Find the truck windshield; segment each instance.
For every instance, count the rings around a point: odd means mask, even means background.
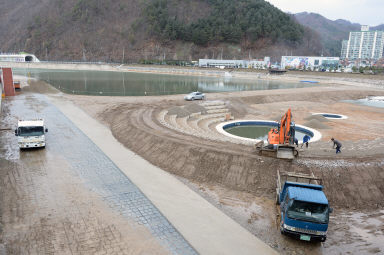
[[[289,207],[287,212],[287,216],[290,218],[319,223],[323,223],[324,224],[328,223],[329,218],[328,205],[322,204],[318,204],[294,200]]]
[[[19,127],[18,130],[18,135],[21,136],[40,136],[44,134],[44,130],[43,126],[29,126],[27,127]]]

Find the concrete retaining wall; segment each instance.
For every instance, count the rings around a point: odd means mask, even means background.
[[[127,65],[113,64],[81,63],[52,63],[44,62],[36,63],[4,62],[0,62],[1,66],[5,67],[22,68],[54,69],[67,70],[82,70],[105,71],[130,72],[139,72],[156,73],[171,74],[190,75],[213,76],[224,76],[225,72],[221,70],[217,70],[213,69],[203,70],[195,68],[176,68],[168,66],[166,68],[162,67],[152,66]]]

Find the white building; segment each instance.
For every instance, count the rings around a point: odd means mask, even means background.
[[[266,69],[270,67],[271,63],[270,61],[270,57],[264,57],[264,59],[259,59],[249,60],[248,63],[247,67],[250,68],[262,69]]]
[[[378,59],[383,57],[384,39],[384,31],[370,31],[368,26],[362,26],[360,31],[349,32],[349,39],[342,42],[341,59]]]
[[[207,59],[199,59],[199,67],[208,67],[227,68],[254,68],[261,69],[268,68],[270,65],[270,57],[264,57],[264,59],[242,60],[229,60]]]
[[[199,67],[216,67],[221,68],[219,67],[232,68],[242,68],[247,67],[247,61],[245,60],[227,60],[209,59],[199,59]]]
[[[339,57],[327,57],[305,56],[282,56],[281,61],[281,69],[301,69],[305,70],[312,69],[310,70],[319,69],[323,69],[338,68],[340,59]]]

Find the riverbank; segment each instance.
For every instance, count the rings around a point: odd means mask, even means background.
[[[137,65],[115,64],[111,64],[65,63],[51,63],[47,62],[35,63],[24,63],[0,62],[0,66],[6,67],[21,68],[55,69],[64,70],[79,70],[102,71],[125,72],[164,74],[181,75],[198,76],[235,78],[250,79],[273,80],[292,82],[299,82],[303,80],[317,81],[323,84],[333,84],[372,87],[379,87],[384,88],[384,75],[375,75],[344,73],[319,72],[299,71],[289,71],[282,75],[270,75],[267,70],[245,69],[224,69],[210,68],[184,67],[156,65]]]

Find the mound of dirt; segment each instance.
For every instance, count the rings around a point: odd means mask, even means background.
[[[184,117],[190,115],[190,112],[184,109],[184,108],[180,106],[176,106],[174,107],[173,107],[169,109],[167,114],[170,115],[177,115],[177,117]]]
[[[316,119],[311,119],[313,120],[307,121],[308,122],[304,123],[304,127],[305,126],[316,129],[329,129],[330,127],[324,124],[320,121]]]
[[[178,118],[189,116],[190,114],[199,112],[206,113],[206,109],[202,106],[195,103],[190,104],[185,106],[179,106],[173,107],[169,109],[167,114],[170,115],[177,115]]]
[[[316,120],[322,122],[329,122],[329,120],[323,116],[321,115],[309,115],[308,117],[304,118],[304,120],[308,120],[308,121],[312,120]]]
[[[271,118],[271,120],[279,122],[281,121],[282,115],[278,115],[280,116],[277,115],[276,116]]]
[[[184,105],[184,109],[191,113],[195,113],[200,112],[203,114],[207,112],[204,106],[200,105],[196,103],[192,103],[190,104],[189,104],[185,106]]]

